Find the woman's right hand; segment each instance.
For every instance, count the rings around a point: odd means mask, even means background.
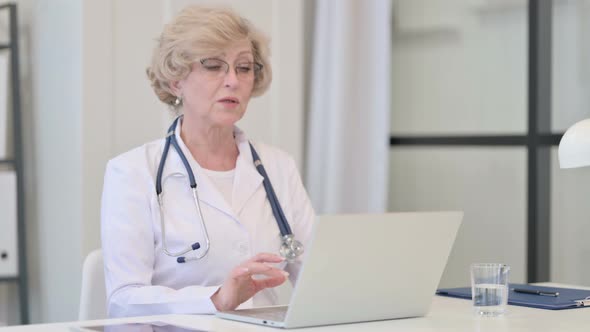
[[[255,295],[258,292],[264,289],[278,286],[285,282],[288,276],[288,273],[280,269],[271,266],[270,263],[279,263],[284,261],[283,257],[274,254],[266,253],[260,253],[234,268],[217,292],[210,297],[212,301],[218,311],[232,310]],[[253,278],[254,275],[264,276],[264,278]]]

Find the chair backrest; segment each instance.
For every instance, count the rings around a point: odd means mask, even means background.
[[[88,254],[83,264],[82,279],[79,314],[79,320],[84,320],[103,319],[107,318],[106,305],[106,294],[103,257],[101,249],[97,249]]]

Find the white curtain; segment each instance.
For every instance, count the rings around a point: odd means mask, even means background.
[[[382,212],[386,210],[388,193],[391,74],[391,0],[316,0],[314,42],[312,60],[310,103],[306,156],[306,184],[315,209],[319,213]]]

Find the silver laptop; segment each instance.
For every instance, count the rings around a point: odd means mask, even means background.
[[[304,263],[288,306],[278,306],[218,312],[217,316],[222,318],[276,327],[292,328],[424,316],[427,312],[445,266],[463,216],[463,212],[411,212],[401,213],[343,215],[325,215],[316,218],[311,240],[306,249]]]

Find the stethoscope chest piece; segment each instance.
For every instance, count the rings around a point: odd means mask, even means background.
[[[281,237],[281,245],[279,251],[280,255],[286,259],[290,263],[294,262],[297,257],[301,255],[304,251],[302,243],[295,239],[293,234],[288,234]]]

